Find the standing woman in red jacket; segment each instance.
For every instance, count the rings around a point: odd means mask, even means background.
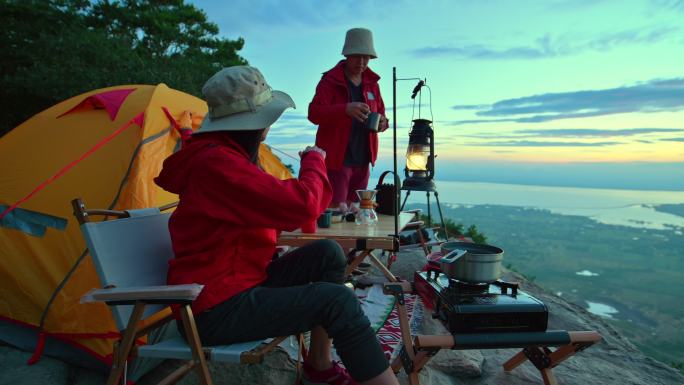
[[[339,244],[329,240],[316,241],[275,259],[277,231],[291,231],[317,218],[330,202],[331,190],[325,171],[325,152],[317,147],[308,147],[302,151],[299,179],[280,180],[261,170],[257,163],[258,148],[271,126],[288,107],[294,107],[294,102],[286,93],[271,90],[259,70],[245,65],[222,69],[207,81],[202,91],[210,109],[197,133],[193,134],[180,151],[167,158],[155,182],[166,190],[179,195],[180,203],[168,222],[175,258],[170,263],[167,279],[168,284],[200,283],[205,287],[192,305],[201,342],[207,345],[228,344],[311,331],[310,353],[304,363],[304,383],[347,385],[358,382],[365,384],[397,384],[397,380],[353,291],[343,285],[346,260]],[[331,361],[331,340],[348,371]]]
[[[366,189],[370,173],[369,164],[375,165],[378,149],[378,137],[376,131],[369,129],[367,121],[371,112],[381,115],[377,131],[382,132],[388,128],[388,120],[385,116],[385,108],[378,85],[379,76],[368,67],[369,60],[377,57],[373,44],[372,34],[370,30],[362,28],[355,28],[347,31],[342,53],[346,58],[324,74],[317,86],[315,95],[309,106],[308,119],[318,126],[315,145],[327,152],[326,160],[327,172],[333,191],[331,206],[346,212],[351,202],[358,202],[356,189]]]

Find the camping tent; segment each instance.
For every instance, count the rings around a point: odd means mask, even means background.
[[[160,170],[164,159],[181,146],[177,121],[185,110],[193,111],[195,129],[208,108],[200,99],[160,84],[118,86],[92,91],[64,101],[36,115],[0,138],[0,243],[0,339],[26,349],[35,349],[34,362],[42,352],[84,365],[104,369],[111,363],[112,342],[120,336],[105,304],[79,304],[80,296],[100,284],[69,202],[80,196],[90,208],[126,209],[157,206],[176,201],[177,197],[157,187],[152,181]],[[291,177],[289,172],[267,147],[262,146],[260,157],[264,169],[283,179]]]

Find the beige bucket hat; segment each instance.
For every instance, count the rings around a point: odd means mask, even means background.
[[[375,49],[374,49],[372,33],[370,30],[363,28],[354,28],[347,31],[344,46],[342,51],[342,55],[347,56],[356,54],[357,55],[368,55],[374,58],[378,58]]]
[[[283,92],[272,90],[259,70],[249,66],[234,66],[224,68],[212,76],[205,84],[202,89],[202,93],[209,107],[209,111],[198,130],[198,133],[218,131],[241,131],[263,129],[274,123],[287,108],[295,108],[295,103],[289,95]]]

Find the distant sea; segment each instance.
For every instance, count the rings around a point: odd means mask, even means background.
[[[653,206],[663,204],[684,204],[684,191],[650,191],[561,187],[470,182],[436,181],[440,204],[461,205],[497,205],[516,206],[547,209],[556,214],[585,216],[600,223],[661,230],[679,228],[674,230],[680,233],[684,228],[684,217],[656,211]],[[426,192],[412,191],[409,197],[408,203],[426,203]],[[370,180],[369,187],[377,185],[377,180]],[[435,202],[431,193],[431,203]],[[406,193],[402,192],[402,201]]]

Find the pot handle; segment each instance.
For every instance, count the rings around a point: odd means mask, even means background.
[[[449,264],[457,262],[456,261],[467,253],[467,250],[459,249],[454,249],[454,250],[450,252],[446,255],[440,259],[440,263],[445,263]]]

